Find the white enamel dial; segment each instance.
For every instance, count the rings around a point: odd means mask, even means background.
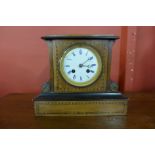
[[[62,75],[66,81],[73,85],[78,86],[86,86],[94,82],[98,77],[101,71],[101,66],[102,66],[100,57],[97,52],[94,49],[85,47],[75,47],[65,52],[65,53],[61,60],[60,68]]]

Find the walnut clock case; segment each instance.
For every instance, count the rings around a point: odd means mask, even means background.
[[[43,86],[41,94],[34,99],[34,103],[35,111],[36,116],[77,116],[100,115],[126,115],[127,111],[127,104],[128,98],[117,91],[117,84],[111,82],[110,77],[110,73],[112,53],[112,45],[119,37],[112,35],[89,35],[85,36],[73,35],[68,36],[60,35],[51,35],[42,37],[47,43],[49,48],[50,70],[50,80],[45,84]]]

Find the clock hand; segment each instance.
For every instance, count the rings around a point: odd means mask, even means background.
[[[79,65],[79,67],[83,67],[84,64],[88,61],[93,59],[93,55],[92,57],[90,57],[83,63]]]
[[[82,65],[82,67],[86,67],[90,68],[90,65]]]
[[[83,66],[88,60],[89,62],[89,57],[85,62],[81,64]]]
[[[93,64],[89,65],[83,65],[83,67],[87,67],[90,68],[94,66],[96,66],[96,64]]]
[[[93,59],[93,55],[92,57],[90,57],[83,63],[81,64],[84,64],[88,61]]]

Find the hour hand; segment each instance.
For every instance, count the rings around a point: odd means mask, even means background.
[[[96,64],[92,64],[90,65],[83,65],[83,67],[87,67],[90,68],[96,66]]]
[[[82,65],[82,67],[86,67],[90,68],[90,65]]]

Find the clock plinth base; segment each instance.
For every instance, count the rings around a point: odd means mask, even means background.
[[[36,116],[94,116],[101,115],[105,116],[110,115],[126,115],[127,113],[127,106],[128,98],[120,93],[61,93],[42,93],[34,99],[35,113]]]

